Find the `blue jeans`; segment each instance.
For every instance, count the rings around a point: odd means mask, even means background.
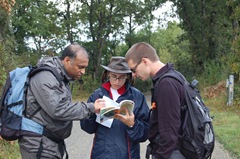
[[[169,159],[186,159],[179,150],[175,150],[172,154]],[[152,158],[153,159],[157,159],[159,158],[153,155]]]

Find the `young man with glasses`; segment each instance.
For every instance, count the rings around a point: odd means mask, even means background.
[[[140,159],[140,142],[144,142],[147,138],[148,124],[148,118],[149,108],[146,102],[144,95],[140,91],[130,85],[134,82],[133,81],[132,74],[126,62],[124,57],[116,56],[112,57],[108,66],[101,65],[105,70],[102,75],[102,83],[101,87],[95,90],[91,95],[88,100],[88,102],[93,102],[97,99],[106,96],[119,103],[123,100],[132,100],[135,104],[134,108],[133,113],[129,113],[127,109],[125,109],[127,115],[115,115],[115,119],[109,119],[100,123],[99,114],[94,114],[89,118],[81,121],[81,128],[88,133],[92,134],[95,133],[91,155],[91,159],[98,159],[102,158],[107,159]]]
[[[169,63],[165,64],[160,61],[155,49],[149,44],[144,42],[140,42],[133,45],[127,52],[125,56],[126,61],[134,76],[139,78],[144,81],[151,77],[153,83],[153,87],[155,90],[152,94],[152,111],[150,117],[149,138],[150,144],[152,148],[151,153],[152,155],[152,159],[186,159],[178,149],[178,146],[180,142],[179,138],[180,136],[179,131],[181,123],[181,114],[180,116],[181,106],[185,103],[184,96],[184,89],[180,82],[170,77],[166,77],[158,82],[159,78],[169,71],[174,70],[173,64]]]

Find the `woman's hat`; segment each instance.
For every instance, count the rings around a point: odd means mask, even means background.
[[[111,72],[118,73],[131,73],[131,71],[126,62],[124,57],[118,56],[114,56],[113,58],[112,56],[110,62],[108,66],[101,65],[103,68]]]

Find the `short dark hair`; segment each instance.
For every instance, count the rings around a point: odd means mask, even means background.
[[[134,63],[135,61],[135,63],[139,61],[143,58],[147,58],[154,62],[158,60],[159,60],[159,58],[157,54],[155,49],[149,44],[145,42],[140,42],[135,44],[127,51],[127,52],[125,56],[125,60],[128,62],[131,59]]]
[[[71,44],[66,47],[62,52],[60,57],[58,57],[62,60],[66,57],[70,57],[68,58],[73,59],[77,56],[77,52],[82,51],[84,52],[82,53],[86,53],[85,54],[88,58],[89,56],[85,48],[78,44],[78,43],[75,42]]]

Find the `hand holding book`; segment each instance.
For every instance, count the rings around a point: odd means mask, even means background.
[[[105,107],[100,109],[100,117],[101,119],[108,118],[114,118],[115,115],[118,114],[126,115],[126,111],[127,112],[130,114],[132,114],[134,106],[135,103],[131,100],[124,100],[119,103],[115,102],[111,99],[105,96],[103,96],[103,99],[105,99],[106,106]]]
[[[125,115],[120,114],[116,114],[115,113],[114,118],[119,120],[129,127],[133,127],[133,126],[135,122],[135,116],[133,112],[129,112],[127,108],[124,106],[123,107],[124,112],[125,110]]]

